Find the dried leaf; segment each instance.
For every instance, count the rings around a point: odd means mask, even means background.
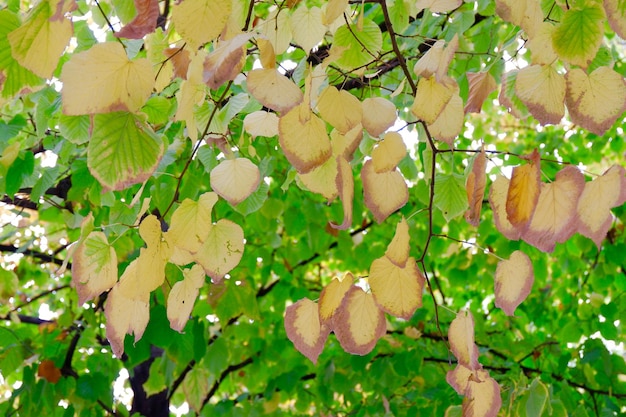
[[[480,153],[479,152],[473,162],[472,170],[469,174],[466,181],[466,190],[468,199],[469,207],[465,214],[465,218],[468,223],[477,227],[480,221],[480,217],[486,184],[486,156],[484,146],[483,146]]]
[[[496,269],[495,278],[495,305],[503,310],[507,316],[512,316],[517,306],[523,302],[530,293],[534,280],[533,266],[528,256],[523,252],[518,250],[513,252],[508,260],[500,261]]]
[[[507,218],[513,226],[523,231],[532,218],[536,207],[540,192],[541,183],[540,178],[540,156],[536,149],[528,157],[529,163],[514,168],[508,189],[506,203],[506,208]]]
[[[330,332],[330,328],[326,325],[321,323],[318,310],[318,304],[308,298],[304,298],[286,308],[284,322],[285,328],[288,338],[293,342],[295,347],[299,351],[314,363],[317,363],[317,359],[322,351],[327,338]]]

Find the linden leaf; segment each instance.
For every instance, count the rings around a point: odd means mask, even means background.
[[[344,90],[339,91],[335,86],[329,86],[324,89],[319,98],[317,104],[317,108],[322,118],[341,133],[346,133],[355,126],[361,123],[362,117],[362,107],[361,103],[355,96]]]
[[[194,143],[197,140],[198,132],[194,110],[194,106],[199,105],[204,101],[206,94],[206,86],[202,80],[202,75],[204,62],[206,55],[204,51],[200,50],[192,57],[187,69],[186,79],[182,81],[180,89],[176,94],[178,101],[178,105],[175,117],[175,121],[185,121],[187,128],[187,134]]]
[[[487,98],[497,87],[496,82],[492,75],[488,72],[473,73],[469,72],[466,75],[468,80],[469,86],[468,98],[464,108],[464,113],[480,113],[484,102]]]
[[[604,0],[603,3],[604,7],[610,26],[621,39],[626,39],[626,3],[622,0]]]
[[[527,255],[523,251],[516,250],[511,255],[509,259],[500,261],[497,266],[495,276],[495,305],[503,310],[507,316],[512,316],[516,308],[526,299],[530,292],[534,281],[534,275],[532,263]]]
[[[408,187],[401,173],[396,169],[382,173],[376,173],[373,163],[370,159],[363,166],[361,172],[363,187],[365,204],[372,213],[377,223],[381,223],[384,220],[391,214],[405,205],[408,200]]]
[[[467,210],[468,206],[467,194],[465,188],[465,178],[458,174],[453,173],[449,174],[442,174],[440,173],[435,175],[435,192],[433,204],[442,212],[445,219],[449,221],[462,214]]]
[[[518,70],[512,70],[502,75],[501,80],[501,89],[498,98],[500,104],[506,108],[513,115],[519,119],[524,119],[530,114],[526,106],[515,93],[515,89],[518,72]]]
[[[322,10],[318,7],[310,7],[303,6],[296,9],[290,16],[293,39],[295,43],[302,47],[307,56],[311,50],[322,41],[328,28],[322,23]]]
[[[354,179],[350,163],[343,156],[339,156],[335,159],[337,160],[338,174],[336,178],[336,184],[339,195],[343,205],[343,222],[340,224],[330,223],[330,226],[335,229],[342,230],[346,230],[352,225],[352,216],[354,193]]]
[[[88,146],[87,163],[91,174],[102,184],[104,191],[111,190],[122,190],[134,184],[141,183],[151,176],[160,161],[164,151],[164,144],[162,139],[144,122],[140,116],[124,112],[117,112],[94,116],[92,136]]]
[[[337,179],[339,174],[339,170],[337,162],[338,158],[331,157],[321,165],[306,173],[298,174],[299,178],[309,191],[320,194],[329,201],[334,200],[339,194]]]
[[[552,64],[557,58],[557,56],[552,45],[552,38],[555,27],[552,23],[546,22],[542,22],[538,28],[534,36],[528,40],[526,46],[531,53],[531,64],[548,65]]]
[[[487,371],[478,371],[479,378],[469,378],[467,389],[465,393],[465,399],[463,403],[463,416],[482,417],[496,417],[502,405],[502,401],[500,391],[500,386],[493,378],[489,377]]]
[[[217,194],[213,192],[207,192],[199,196],[198,201],[194,201],[190,199],[185,199],[172,215],[170,227],[168,231],[169,237],[173,245],[190,252],[196,252],[205,240],[212,226],[211,217],[211,212],[215,203],[219,200]]]
[[[186,0],[184,1],[175,3],[172,9],[171,23],[174,25],[176,31],[189,45],[191,50],[195,50],[202,45],[217,38],[224,28],[231,14],[232,4],[232,0]]]
[[[349,70],[363,66],[377,58],[382,47],[383,41],[382,33],[377,23],[368,18],[361,18],[358,25],[342,25],[335,31],[334,40],[331,50],[331,56],[334,49],[342,50],[341,56],[335,61],[338,66],[344,69]]]
[[[386,323],[383,311],[379,308],[371,294],[367,293],[357,286],[352,286],[345,295],[340,305],[335,312],[333,321],[335,334],[340,344],[345,351],[352,354],[365,355],[373,349],[378,339],[382,337],[386,332]]]
[[[462,4],[462,0],[417,0],[415,7],[418,11],[428,8],[430,12],[435,13],[445,13],[453,10],[457,8]]]
[[[330,141],[326,132],[326,127],[324,122],[312,112],[306,103],[302,103],[290,111],[279,119],[279,141],[282,149],[289,162],[294,166],[299,173],[305,173],[324,163],[332,154],[332,149]]]
[[[456,89],[456,81],[450,80],[444,84],[437,82],[434,75],[429,78],[421,78],[418,83],[416,96],[413,104],[411,107],[411,112],[420,119],[429,124],[434,123],[452,97]]]
[[[372,163],[375,173],[382,173],[394,170],[403,158],[406,156],[407,150],[406,146],[400,134],[396,132],[389,132],[384,135],[382,140],[378,142],[372,153]]]
[[[541,24],[544,18],[540,3],[535,0],[496,0],[496,13],[505,20],[519,26],[532,38],[536,33],[537,29]]]
[[[567,10],[559,24],[553,32],[552,41],[552,45],[559,58],[573,65],[577,65],[586,68],[587,66],[595,56],[601,45],[604,34],[604,24],[606,20],[604,10],[599,4],[589,3],[585,3],[582,7],[578,5]]]
[[[203,68],[203,82],[208,85],[211,89],[217,89],[224,83],[235,79],[243,67],[245,61],[246,45],[249,40],[252,36],[252,33],[242,33],[228,40],[220,42],[216,48],[208,55],[204,61]]]
[[[210,389],[209,384],[215,378],[207,366],[194,366],[185,376],[182,385],[182,389],[186,401],[191,409],[195,411],[196,415],[200,413],[205,404],[203,399],[207,398]]]
[[[120,43],[116,42],[97,43],[86,51],[74,54],[64,66],[61,75],[61,81],[63,85],[62,96],[63,112],[67,115],[75,115],[124,111],[135,112],[143,106],[150,95],[154,86],[155,73],[149,60],[145,58],[139,58],[135,60],[129,60],[124,49]]]
[[[204,271],[200,265],[196,264],[192,268],[183,270],[184,279],[175,283],[172,287],[167,300],[167,317],[170,323],[171,328],[181,333],[188,320],[199,292],[199,288],[204,284],[205,276]]]
[[[56,0],[49,0],[41,2],[30,10],[27,20],[18,28],[8,34],[7,38],[11,46],[11,52],[16,61],[37,75],[46,78],[50,78],[57,65],[62,54],[72,37],[73,29],[71,21],[64,17],[65,12],[70,12],[76,8],[74,1]],[[57,8],[64,11],[60,16],[56,17]]]
[[[332,146],[334,156],[342,156],[349,161],[353,158],[353,155],[360,143],[363,136],[363,128],[361,124],[357,124],[350,130],[344,134],[342,134],[334,128],[330,135],[331,139],[331,148]]]
[[[526,242],[545,252],[553,252],[556,242],[564,242],[576,232],[577,226],[577,206],[579,198],[585,186],[584,176],[575,166],[568,166],[557,173],[554,183],[541,184],[541,190],[533,216],[527,228],[522,237]]]
[[[254,139],[258,136],[271,137],[279,135],[278,124],[279,119],[275,113],[268,112],[260,110],[246,115],[243,121],[243,125],[246,132],[248,132]]]
[[[392,315],[408,320],[412,317],[416,309],[422,306],[422,293],[425,279],[419,270],[414,258],[409,257],[404,266],[400,267],[391,261],[386,255],[373,261],[370,268],[368,281],[375,300],[382,310]]]
[[[466,183],[466,190],[469,208],[465,213],[465,218],[468,223],[477,227],[480,221],[480,217],[486,184],[486,156],[484,146],[483,146],[480,153],[479,152],[473,162],[472,169],[467,178]]]
[[[446,143],[451,147],[453,147],[453,141],[459,134],[463,127],[464,115],[463,102],[457,91],[455,92],[450,99],[434,122],[428,125],[431,135],[437,139]]]
[[[99,231],[93,231],[83,240],[79,242],[73,256],[71,285],[76,289],[79,299],[77,304],[81,305],[113,287],[117,281],[118,276],[117,265],[117,256],[113,247],[109,244],[105,234]]]
[[[136,39],[141,39],[146,35],[155,31],[158,17],[160,13],[158,0],[134,0],[134,3],[137,14],[131,21],[120,30],[113,35],[119,38]]]
[[[349,6],[349,0],[329,0],[324,12],[322,23],[329,25],[331,24],[343,14]]]
[[[551,65],[532,65],[520,70],[517,74],[515,85],[515,91],[520,100],[525,104],[530,112],[542,125],[549,124],[558,124],[564,116],[565,80]]]
[[[206,239],[203,243],[198,252],[194,254],[194,258],[204,269],[207,275],[211,277],[215,283],[220,282],[224,276],[234,268],[240,262],[244,249],[244,236],[243,231],[240,226],[227,219],[220,219],[217,223],[213,224]]]
[[[478,361],[478,348],[474,340],[474,320],[471,312],[465,310],[461,310],[450,324],[448,332],[448,339],[450,344],[450,348],[455,357],[457,358],[458,362],[471,370],[476,370],[482,368]]]
[[[404,268],[409,257],[410,248],[409,243],[410,238],[409,233],[409,227],[405,218],[403,217],[396,227],[396,231],[392,240],[388,246],[385,255],[393,264],[401,268]]]
[[[244,200],[249,196],[258,188],[261,178],[259,168],[246,158],[237,158],[224,160],[210,172],[210,181],[212,189],[220,196],[229,202],[233,206],[238,204]]]
[[[491,185],[489,195],[489,200],[493,215],[496,227],[508,240],[519,240],[521,236],[521,230],[510,223],[507,217],[506,205],[507,197],[510,182],[505,176],[498,175],[495,180]]]
[[[269,69],[256,69],[249,72],[247,78],[247,87],[251,95],[256,99],[264,106],[272,110],[279,112],[287,112],[295,107],[303,101],[303,93],[293,82],[273,68]]]
[[[601,176],[597,177],[592,181],[586,183],[583,191],[578,202],[577,210],[580,221],[578,232],[583,235],[593,240],[599,249],[602,241],[606,236],[612,222],[612,215],[609,209],[622,205],[626,200],[626,169],[619,165],[615,165],[610,168]]]
[[[292,39],[291,19],[290,18],[289,13],[285,13],[282,9],[278,8],[269,13],[269,15],[266,20],[262,22],[257,26],[264,37],[270,41],[276,54],[281,54],[286,51],[289,46]]]
[[[142,296],[138,298],[132,298],[126,297],[120,289],[120,284],[118,282],[108,294],[105,306],[106,328],[106,336],[110,343],[113,352],[116,357],[121,358],[124,352],[124,340],[126,333],[135,335],[135,343],[142,337],[149,320],[149,293],[146,293]],[[132,263],[127,268],[131,268]]]
[[[390,101],[381,97],[370,97],[362,101],[362,123],[365,130],[373,137],[377,137],[394,124],[397,118],[397,111],[395,105]]]
[[[454,370],[448,371],[446,374],[446,381],[450,386],[454,388],[456,392],[460,395],[465,395],[470,378],[474,378],[474,374],[482,370],[474,371],[459,363],[458,363]]]
[[[626,110],[626,82],[620,74],[608,67],[601,66],[588,75],[583,70],[576,68],[570,70],[565,76],[567,87],[565,99],[572,122],[576,123],[598,135],[603,135]]]
[[[60,380],[62,376],[61,369],[57,368],[53,360],[45,359],[47,360],[42,360],[38,366],[37,372],[37,376],[41,377],[45,379],[49,382],[55,384]]]
[[[413,69],[414,73],[419,77],[429,78],[434,74],[436,81],[442,83],[446,81],[446,75],[451,61],[458,47],[458,37],[456,33],[446,47],[445,40],[441,39],[434,43],[422,57],[418,60]]]
[[[319,356],[322,351],[327,338],[330,332],[330,328],[321,322],[318,311],[318,304],[308,298],[304,298],[293,304],[287,307],[285,313],[284,324],[287,335],[298,351],[304,355],[316,365]]]
[[[541,189],[540,172],[540,156],[536,149],[527,158],[530,162],[524,165],[515,167],[513,171],[507,194],[506,207],[507,218],[513,226],[523,231],[531,219],[535,211]]]
[[[332,321],[336,311],[340,305],[346,294],[350,289],[354,281],[354,277],[352,273],[348,272],[342,277],[334,277],[329,284],[325,286],[320,295],[319,300],[319,314],[320,320],[323,325],[327,325],[331,328],[333,328]]]

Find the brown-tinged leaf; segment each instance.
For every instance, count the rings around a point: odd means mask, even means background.
[[[542,125],[551,124],[558,124],[564,116],[564,105],[566,85],[564,77],[560,74],[550,65],[532,65],[520,70],[517,74],[515,86],[515,91],[520,100],[525,104],[530,112]]]
[[[249,72],[247,78],[247,87],[251,95],[267,108],[279,112],[287,112],[303,101],[303,94],[296,84],[283,75],[274,68],[268,69],[256,69]]]
[[[452,387],[453,387],[458,394],[463,396],[465,395],[470,378],[473,378],[476,372],[459,363],[458,363],[454,370],[448,371],[446,374],[446,382]]]
[[[354,281],[354,277],[352,273],[346,272],[342,278],[334,277],[329,284],[325,286],[320,295],[319,302],[319,314],[321,323],[328,326],[332,329],[333,327],[332,320],[344,297],[351,287]]]
[[[99,231],[92,231],[85,239],[79,242],[73,256],[71,285],[76,289],[79,299],[77,304],[81,305],[113,287],[117,281],[118,274],[117,271],[117,256],[113,247],[109,244],[105,234]]]
[[[480,113],[484,102],[489,95],[496,89],[497,85],[493,76],[488,72],[482,72],[474,73],[468,72],[466,75],[468,80],[469,86],[468,98],[464,108],[464,112],[468,113],[472,112],[476,113]]]
[[[466,181],[466,190],[468,199],[469,207],[465,214],[465,218],[468,223],[477,227],[480,221],[480,217],[486,184],[486,153],[483,145],[480,154],[479,152],[473,162],[472,170],[469,174]]]
[[[500,391],[500,386],[494,379],[489,376],[487,371],[477,371],[478,377],[470,377],[465,395],[462,408],[463,412],[463,416],[472,417],[496,417],[502,405],[502,401]]]
[[[216,193],[234,206],[242,202],[258,188],[261,179],[259,168],[247,158],[235,158],[224,160],[210,172],[210,180],[211,186]]]
[[[156,29],[157,19],[159,16],[159,4],[158,0],[134,0],[135,7],[137,14],[134,19],[113,35],[119,38],[136,39],[142,39],[147,34],[152,32]]]
[[[189,318],[199,291],[205,281],[205,273],[200,265],[196,264],[191,267],[193,268],[183,270],[184,279],[175,283],[172,287],[167,300],[167,315],[171,328],[181,333]]]
[[[385,256],[394,264],[401,268],[405,266],[409,256],[410,247],[409,242],[410,238],[409,233],[409,227],[406,219],[402,216],[402,220],[397,224],[395,233],[393,239],[389,244],[385,253]]]
[[[535,210],[541,189],[540,172],[540,156],[536,149],[526,158],[530,161],[527,164],[515,167],[513,171],[507,194],[506,207],[507,218],[513,226],[523,231],[532,218]]]
[[[384,132],[394,124],[397,118],[397,111],[395,105],[390,101],[381,97],[371,97],[363,100],[362,105],[363,113],[362,120],[363,128],[373,137],[377,137]]]
[[[172,63],[174,70],[174,76],[179,78],[186,79],[189,66],[191,62],[191,55],[189,49],[184,49],[180,48],[166,48],[164,51],[165,56],[168,58],[168,62]]]
[[[203,66],[203,82],[208,85],[211,89],[216,89],[227,81],[233,80],[240,73],[245,61],[246,50],[245,46],[252,35],[251,33],[242,33],[228,40],[220,42],[216,48],[205,58]]]
[[[125,296],[122,289],[120,280],[109,293],[105,304],[106,328],[106,335],[111,345],[112,350],[116,357],[121,358],[124,352],[124,340],[126,333],[135,335],[135,343],[142,337],[149,320],[149,291],[137,298],[130,298]],[[132,262],[127,268],[127,270],[131,268]]]
[[[319,355],[322,351],[327,338],[330,332],[330,327],[320,322],[318,304],[308,298],[304,298],[286,308],[284,322],[286,332],[288,337],[299,351],[315,364]]]
[[[377,340],[383,336],[386,332],[386,323],[384,313],[377,305],[372,295],[367,293],[357,286],[352,286],[345,295],[339,307],[335,312],[333,321],[334,327],[333,329],[340,344],[345,351],[352,354],[365,355],[370,352],[375,347]]]
[[[457,358],[458,362],[471,370],[476,370],[482,368],[478,361],[479,352],[477,346],[474,341],[474,320],[472,314],[467,310],[461,310],[451,323],[448,332],[448,339],[450,344],[450,348],[455,357]]]
[[[495,276],[495,305],[503,310],[507,316],[512,316],[517,306],[523,302],[530,293],[534,280],[534,276],[533,267],[529,257],[523,252],[516,250],[511,255],[509,259],[500,261],[497,266]]]
[[[365,204],[372,213],[377,223],[381,223],[384,220],[391,214],[405,205],[408,200],[408,187],[401,173],[396,169],[382,173],[376,173],[373,163],[370,159],[362,167],[361,174],[363,185]]]
[[[507,239],[514,240],[519,240],[521,236],[521,232],[520,229],[511,224],[507,217],[506,206],[507,197],[510,181],[505,177],[499,174],[491,185],[489,193],[489,200],[493,215],[496,227]]]
[[[382,140],[378,142],[372,153],[372,161],[373,167],[376,173],[382,173],[394,170],[404,157],[406,156],[407,150],[406,146],[400,134],[396,132],[389,132],[384,135]]]
[[[435,121],[428,125],[429,131],[433,137],[448,144],[452,149],[453,147],[454,139],[462,132],[464,118],[463,101],[456,90]]]
[[[336,179],[336,184],[340,199],[343,206],[343,222],[340,224],[330,223],[332,228],[340,230],[345,230],[349,229],[352,223],[352,217],[354,193],[354,178],[351,165],[343,156],[338,156],[336,159],[338,169],[338,173]]]
[[[45,379],[49,382],[55,384],[60,380],[62,375],[60,369],[56,367],[53,361],[48,359],[40,361],[37,371],[37,376],[41,377]]]
[[[623,0],[604,0],[603,3],[604,7],[609,23],[611,27],[622,39],[626,39],[626,8],[624,4]]]
[[[400,267],[392,262],[386,255],[373,261],[370,268],[368,281],[374,298],[383,311],[395,316],[408,320],[412,317],[416,309],[422,306],[422,295],[425,278],[419,270],[414,258],[410,257],[406,262],[404,267]]]
[[[429,124],[434,123],[452,97],[454,93],[458,88],[455,80],[447,79],[441,83],[437,81],[434,75],[429,78],[422,78],[419,80],[415,99],[410,111],[418,118]]]

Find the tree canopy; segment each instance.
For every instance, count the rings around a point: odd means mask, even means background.
[[[180,415],[461,416],[614,416],[626,414],[625,310],[626,278],[626,117],[626,2],[619,0],[160,0],[7,0],[0,5],[0,315],[0,413],[9,416],[154,416]]]

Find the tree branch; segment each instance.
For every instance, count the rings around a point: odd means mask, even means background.
[[[38,251],[30,249],[23,249],[19,248],[12,245],[0,244],[0,252],[5,253],[21,253],[28,256],[41,260],[47,263],[52,263],[62,267],[64,260],[60,259],[48,254]],[[67,265],[71,267],[71,263]]]

